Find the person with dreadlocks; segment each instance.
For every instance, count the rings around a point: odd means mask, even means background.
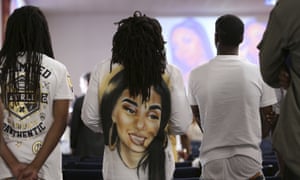
[[[134,180],[139,179],[160,180],[173,179],[173,174],[175,167],[174,155],[172,151],[171,144],[168,138],[168,134],[185,134],[192,121],[192,114],[188,104],[182,76],[179,70],[173,66],[167,63],[161,26],[157,20],[147,16],[137,10],[132,16],[124,19],[117,23],[118,28],[113,38],[112,59],[100,62],[92,73],[87,93],[85,97],[82,109],[82,118],[85,124],[96,132],[104,132],[105,148],[103,164],[103,175],[104,179],[129,179]]]
[[[68,109],[70,101],[74,98],[70,77],[65,65],[55,60],[54,57],[47,21],[44,15],[38,7],[30,6],[25,6],[15,10],[9,18],[8,18],[3,46],[0,52],[0,62],[1,98],[5,111],[5,115],[1,139],[0,150],[0,179],[37,180],[35,179],[62,180],[61,157],[60,147],[58,144],[59,140],[65,129],[67,123]]]

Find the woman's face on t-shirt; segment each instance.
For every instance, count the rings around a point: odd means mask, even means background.
[[[116,124],[118,135],[120,139],[121,146],[121,150],[125,149],[136,152],[144,152],[149,145],[157,134],[160,125],[162,108],[161,105],[161,97],[151,87],[151,96],[148,102],[142,103],[142,99],[140,95],[134,98],[129,96],[129,90],[125,89],[118,100],[115,107],[113,111],[112,118]]]

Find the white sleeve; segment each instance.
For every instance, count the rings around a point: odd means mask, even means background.
[[[276,90],[268,85],[264,82],[262,80],[262,89],[263,89],[260,105],[260,107],[264,107],[276,104],[278,101],[278,99],[276,95]]]
[[[185,134],[188,129],[188,128],[192,122],[192,114],[190,106],[188,102],[184,84],[183,79],[181,73],[178,69],[173,66],[169,66],[170,80],[171,86],[170,90],[171,96],[171,115],[169,125],[169,130],[171,134]]]
[[[57,78],[57,85],[55,91],[54,99],[57,100],[62,99],[66,99],[73,100],[74,98],[73,88],[71,79],[68,71],[65,65],[61,64],[58,64],[60,65],[55,68],[61,70],[57,71],[56,80]]]
[[[197,103],[197,101],[194,95],[195,94],[193,90],[195,89],[194,86],[194,74],[192,70],[189,76],[188,87],[187,97],[188,95],[188,100],[191,106],[195,105],[199,105]]]
[[[99,66],[96,66],[96,67],[91,74],[91,78],[90,79],[89,84],[86,95],[85,95],[82,108],[81,117],[81,118],[86,126],[87,126],[95,132],[103,132],[102,129],[102,123],[100,122],[99,105],[99,100],[98,91],[100,82],[100,71],[101,71]]]

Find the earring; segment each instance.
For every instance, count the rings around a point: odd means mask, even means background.
[[[167,147],[168,141],[168,135],[166,133],[164,136],[164,142],[163,143],[164,147]]]
[[[117,143],[117,135],[113,144],[112,139],[114,137],[112,137],[114,133],[113,132],[115,128],[115,122],[113,122],[112,125],[109,130],[109,148],[112,152],[115,148]]]

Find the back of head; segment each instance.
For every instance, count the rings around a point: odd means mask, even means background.
[[[133,16],[122,20],[116,24],[118,25],[118,29],[113,38],[112,59],[111,64],[117,63],[124,66],[125,78],[128,82],[130,95],[135,96],[141,94],[144,101],[148,99],[150,95],[150,86],[160,84],[162,80],[161,76],[166,67],[166,61],[164,45],[165,43],[162,36],[162,30],[158,21],[145,15],[138,11],[136,11]]]
[[[4,98],[7,89],[12,89],[16,92],[18,88],[13,87],[5,88],[8,79],[14,82],[16,79],[15,72],[20,71],[20,68],[25,72],[25,91],[30,91],[34,90],[38,93],[39,84],[40,76],[40,68],[41,64],[42,54],[45,54],[52,58],[54,57],[51,42],[50,35],[47,22],[45,17],[39,8],[32,6],[23,6],[23,7],[16,9],[9,17],[7,22],[4,43],[0,53],[1,74],[0,78],[1,82],[2,98]],[[20,65],[17,62],[19,56],[25,56],[26,60],[25,65],[20,67]],[[13,86],[13,83],[10,83],[10,86]]]
[[[21,52],[27,52],[30,54],[33,52],[43,53],[53,58],[54,57],[52,48],[50,35],[47,21],[44,15],[41,10],[37,7],[31,6],[23,6],[23,7],[16,9],[9,17],[7,22],[6,29],[5,37],[2,50],[1,51],[1,55],[7,55],[5,56],[15,55]]]
[[[227,46],[236,47],[243,41],[244,25],[241,19],[235,15],[227,14],[228,15],[224,15],[218,18],[215,24],[215,32],[217,37],[219,41],[223,46]]]

